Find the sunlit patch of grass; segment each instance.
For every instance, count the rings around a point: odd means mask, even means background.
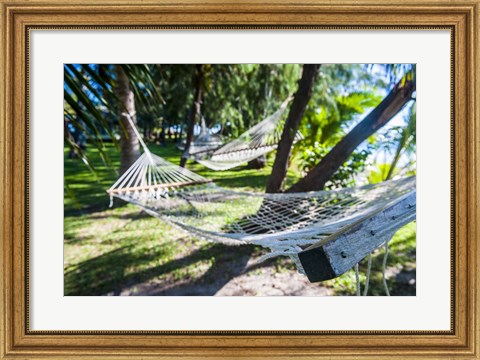
[[[119,289],[128,284],[156,277],[155,269],[168,263],[184,253],[188,253],[198,240],[184,238],[184,234],[167,224],[149,216],[138,216],[138,209],[136,215],[132,214],[133,206],[128,206],[118,209],[65,218],[65,231],[66,235],[64,247],[65,295],[102,295]]]

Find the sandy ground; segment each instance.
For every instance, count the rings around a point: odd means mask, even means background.
[[[178,281],[171,279],[152,279],[146,282],[133,284],[118,293],[109,295],[152,296],[323,296],[336,295],[331,286],[325,286],[321,283],[311,284],[306,277],[294,270],[286,269],[279,270],[277,266],[270,263],[262,264],[244,254],[228,264],[228,270],[222,266],[205,269],[198,269],[200,275],[192,279]],[[393,267],[387,269],[386,275],[388,279],[395,278],[396,283],[395,295],[415,295],[416,289],[415,269],[400,269]]]
[[[201,241],[193,242],[181,236],[176,242],[179,246],[174,256],[165,263],[128,275],[120,276],[114,283],[108,282],[109,289],[103,292],[100,283],[88,289],[94,291],[98,288],[97,295],[124,296],[322,296],[355,294],[355,281],[352,273],[348,281],[336,280],[334,287],[332,281],[320,283],[310,283],[305,275],[298,273],[288,258],[272,259],[259,263],[259,258],[266,252],[254,246],[227,247],[221,244],[210,244]],[[135,265],[136,258],[131,255],[127,249],[122,247],[82,263],[74,270],[78,273],[89,274],[75,279],[75,272],[71,272],[73,281],[80,279],[102,279],[112,272],[126,275],[128,267]],[[404,268],[392,266],[387,268],[386,275],[389,282],[394,284],[392,295],[415,296],[416,288],[415,253],[412,253],[413,267]],[[102,230],[111,231],[124,228],[126,220],[121,218],[119,223],[106,227],[102,225]],[[381,284],[380,269],[376,269],[377,281],[377,295],[384,295],[383,287],[378,290],[378,285]],[[96,228],[94,233],[76,234],[81,237],[102,238]],[[182,271],[188,268],[188,272]],[[180,276],[177,270],[181,270]],[[104,241],[108,244],[108,239]]]
[[[136,285],[128,289],[123,290],[119,295],[136,295],[197,296],[286,296],[317,296],[332,295],[331,290],[319,284],[311,284],[305,276],[295,271],[290,270],[279,272],[274,266],[269,266],[258,268],[254,261],[250,261],[246,267],[236,276],[227,279],[221,276],[213,281],[204,281],[200,280],[175,282],[163,281],[151,281]]]

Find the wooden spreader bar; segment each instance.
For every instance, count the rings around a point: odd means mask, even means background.
[[[208,179],[204,180],[185,182],[177,182],[165,184],[160,184],[140,186],[131,187],[123,188],[119,189],[107,190],[107,193],[111,194],[137,191],[148,190],[147,191],[151,189],[155,190],[165,188],[170,188],[174,187],[177,188],[196,185],[204,184],[213,182],[211,180]]]
[[[416,191],[414,191],[399,201],[375,212],[314,244],[298,254],[301,263],[310,282],[317,282],[336,278],[352,268],[356,264],[394,235],[396,231],[416,218]]]

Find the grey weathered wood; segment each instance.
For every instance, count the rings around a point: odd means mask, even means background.
[[[298,255],[306,274],[311,282],[325,281],[339,276],[347,271],[386,241],[390,239],[398,229],[412,221],[416,218],[416,190],[408,195],[389,205],[359,220],[302,251]]]

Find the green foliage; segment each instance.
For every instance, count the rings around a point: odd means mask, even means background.
[[[320,68],[312,96],[300,125],[304,140],[297,143],[292,150],[291,167],[293,171],[306,172],[322,159],[331,148],[371,109],[378,105],[393,80],[415,76],[415,66],[408,64],[365,65],[357,64],[323,64]],[[275,111],[288,96],[295,93],[302,66],[298,64],[202,64],[205,75],[201,112],[209,127],[221,127],[221,135],[228,140],[236,137]],[[115,165],[105,148],[104,139],[111,139],[118,152],[117,134],[122,131],[118,124],[119,103],[115,91],[115,65],[76,65],[65,65],[65,120],[87,134],[90,142],[97,150],[97,154],[105,166],[114,169]],[[185,122],[191,110],[194,90],[193,77],[195,65],[188,64],[134,65],[121,65],[129,79],[135,98],[138,127],[148,140],[153,131],[159,133],[169,127],[185,130]],[[369,165],[370,156],[377,148],[389,154],[390,170],[384,176],[389,179],[396,174],[411,173],[415,150],[415,111],[407,125],[389,129],[390,133],[372,136],[367,145],[362,145],[335,175],[329,187],[352,185],[357,175]],[[76,152],[93,173],[99,170],[69,132],[65,130],[65,143]]]
[[[341,140],[355,123],[366,111],[375,107],[381,102],[382,98],[377,88],[384,85],[381,79],[374,77],[360,65],[330,64],[332,65],[322,65],[315,87],[314,93],[300,126],[300,130],[304,137],[303,141],[295,146],[292,158],[300,160],[299,168],[305,174],[318,163],[328,153],[331,148]],[[366,169],[368,156],[375,150],[374,143],[370,143],[353,153],[349,159],[335,174],[326,187],[331,188],[342,186],[351,186],[355,184],[355,175]]]
[[[70,147],[72,151],[79,155],[92,172],[97,171],[82,148],[70,133],[68,125],[72,126],[78,131],[85,133],[89,141],[97,150],[104,164],[111,167],[111,161],[104,150],[104,138],[106,137],[119,148],[117,140],[117,133],[122,130],[119,126],[117,119],[120,112],[124,111],[115,92],[115,79],[114,66],[121,66],[126,73],[139,108],[150,108],[155,104],[163,101],[157,88],[152,73],[156,66],[143,64],[125,65],[72,64],[64,64],[64,122],[65,126],[64,137],[66,145]]]
[[[363,171],[368,165],[367,160],[374,148],[374,147],[370,145],[361,150],[355,151],[343,165],[337,170],[329,181],[325,186],[326,189],[330,189],[354,186],[355,184],[355,175]],[[304,174],[306,173],[318,163],[319,159],[321,159],[329,153],[330,149],[331,148],[323,146],[317,142],[314,145],[307,148],[303,151],[301,161],[301,168]]]
[[[384,156],[382,161],[375,160],[374,165],[367,176],[369,183],[376,183],[391,179],[396,176],[411,176],[416,174],[416,107],[414,102],[408,110],[404,118],[406,125],[390,127],[386,132],[379,134],[380,141],[378,142],[379,152],[377,157]]]
[[[296,64],[252,64],[220,65],[205,65],[206,75],[204,99],[202,105],[202,112],[209,126],[217,124],[222,125],[222,134],[227,137],[236,137],[274,112],[283,101],[294,91],[300,72],[300,66]]]
[[[355,91],[349,94],[339,95],[335,96],[331,99],[332,103],[322,104],[311,104],[307,109],[304,120],[300,129],[305,138],[304,142],[305,146],[310,146],[317,142],[326,146],[331,146],[337,143],[345,134],[347,128],[357,116],[363,114],[366,110],[374,107],[380,103],[381,97],[373,92],[368,91],[362,92]]]
[[[193,81],[194,69],[194,65],[178,64],[171,65],[169,64],[162,64],[157,67],[158,72],[157,77],[157,83],[164,100],[161,109],[161,119],[165,122],[157,125],[179,125],[184,123],[190,110],[193,99],[194,87]],[[147,109],[144,114],[149,115]]]
[[[379,183],[385,181],[387,177],[387,176],[390,172],[391,164],[381,163],[380,164],[376,164],[376,166],[371,170],[367,176],[368,183],[373,184]]]

